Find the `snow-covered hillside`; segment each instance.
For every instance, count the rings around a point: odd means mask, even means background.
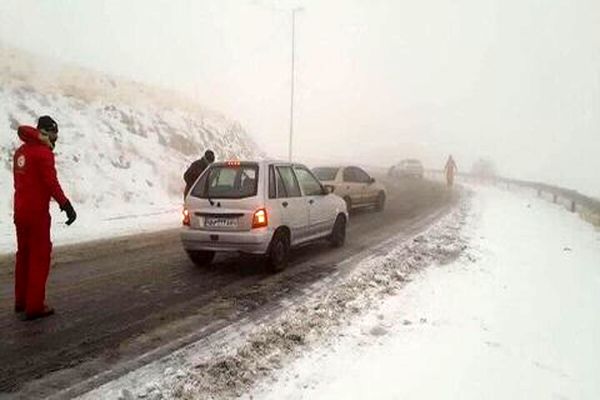
[[[43,60],[36,60],[33,56],[0,46],[0,191],[5,194],[0,200],[0,251],[10,249],[12,241],[12,153],[21,144],[15,132],[19,124],[35,125],[38,115],[50,114],[59,122],[60,132],[56,152],[57,167],[63,187],[82,217],[88,215],[88,224],[127,216],[149,214],[172,210],[180,203],[183,186],[182,175],[188,165],[208,148],[214,149],[218,159],[257,157],[261,154],[239,123],[202,108],[172,93],[135,83],[118,80],[86,70],[60,67]]]

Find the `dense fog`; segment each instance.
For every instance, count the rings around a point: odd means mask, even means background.
[[[287,158],[290,110],[291,9],[302,6],[296,17],[294,157],[316,165],[349,162],[385,167],[406,157],[421,158],[428,168],[442,168],[447,154],[454,154],[460,171],[468,171],[478,158],[489,159],[504,176],[556,183],[600,198],[600,1],[522,0],[328,1],[127,1],[113,0],[99,1],[3,0],[0,5],[0,43],[48,58],[183,92],[204,105],[239,121],[269,156]]]

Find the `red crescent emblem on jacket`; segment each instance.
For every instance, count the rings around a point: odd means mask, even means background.
[[[25,155],[20,155],[17,159],[17,164],[18,168],[22,168],[24,167],[26,163],[26,159]]]

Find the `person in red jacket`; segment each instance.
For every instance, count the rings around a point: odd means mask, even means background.
[[[38,121],[37,129],[29,126],[19,126],[17,135],[25,143],[16,150],[13,161],[14,187],[14,222],[16,227],[17,245],[15,272],[15,312],[20,313],[25,312],[25,319],[35,319],[52,315],[55,311],[45,304],[45,289],[50,266],[51,248],[50,230],[51,220],[49,209],[51,197],[59,204],[62,211],[66,212],[68,218],[67,225],[72,224],[76,218],[76,214],[70,202],[65,195],[57,178],[53,150],[57,139],[58,131],[57,123],[49,116],[41,116]]]
[[[444,169],[446,174],[447,186],[451,188],[453,186],[455,175],[457,171],[457,167],[456,163],[453,158],[451,154],[448,159]]]

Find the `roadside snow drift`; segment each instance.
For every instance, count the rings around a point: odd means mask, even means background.
[[[471,244],[465,255],[452,264],[426,269],[398,294],[338,333],[330,345],[314,349],[246,397],[256,399],[483,399],[600,399],[600,277],[600,235],[591,226],[560,207],[535,198],[483,187],[476,197],[474,211],[467,229]]]
[[[122,81],[85,70],[56,66],[22,53],[0,46],[0,180],[0,192],[5,194],[0,202],[0,252],[14,251],[14,234],[12,226],[12,153],[21,144],[16,134],[16,127],[21,124],[35,125],[39,115],[50,114],[58,121],[60,130],[56,153],[57,168],[63,188],[78,212],[80,218],[70,229],[55,223],[55,242],[74,241],[111,234],[137,231],[143,228],[156,229],[160,226],[174,226],[178,225],[183,184],[182,175],[189,163],[203,154],[205,149],[212,148],[219,159],[256,157],[258,153],[255,145],[239,124],[170,93],[135,83]],[[55,213],[56,219],[61,222],[65,217]]]

